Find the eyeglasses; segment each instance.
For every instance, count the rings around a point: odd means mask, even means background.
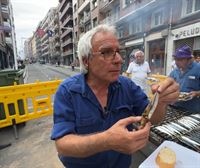
[[[104,58],[104,60],[111,61],[115,59],[116,55],[117,52],[120,56],[121,56],[123,49],[119,49],[115,50],[111,49],[104,49],[104,50],[91,53],[95,55],[95,54],[99,54],[103,56]]]

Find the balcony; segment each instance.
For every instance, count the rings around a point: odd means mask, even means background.
[[[72,20],[73,20],[72,16],[69,15],[64,21],[62,24],[62,27],[67,27],[64,25],[68,25],[67,24],[71,19],[71,25],[73,23]]]
[[[69,44],[73,43],[72,39],[70,37],[69,39],[65,41],[60,45],[63,47],[67,46]]]
[[[7,44],[12,44],[12,38],[10,37],[5,37],[5,40]]]
[[[91,14],[90,13],[86,13],[88,14],[85,14],[84,19],[84,23],[88,22],[88,20],[89,22],[91,18]]]
[[[3,25],[7,27],[11,27],[11,24],[9,22],[5,21],[4,20]]]
[[[56,51],[55,54],[56,56],[60,56],[60,52],[58,51]]]
[[[71,9],[72,12],[72,3],[68,3],[67,5],[62,12],[61,14],[60,12],[60,19],[61,21],[66,13],[67,13],[68,9]]]
[[[74,54],[73,53],[73,50],[71,49],[68,50],[62,53],[63,58],[64,57],[70,55]]]
[[[115,1],[117,0],[103,0],[105,1],[100,1],[99,6],[99,8],[100,12],[104,12],[103,13],[108,11],[111,10],[112,10],[113,6],[114,5],[110,5]]]
[[[57,41],[55,44],[55,47],[59,47],[60,45],[59,41],[58,43]]]
[[[8,0],[1,0],[1,4],[8,5]]]
[[[0,25],[0,30],[7,32],[11,32],[12,29],[11,26]]]
[[[8,20],[9,16],[9,11],[8,6],[6,6],[2,5],[1,8],[1,10],[3,18],[7,18]]]
[[[63,38],[67,35],[73,31],[69,29],[70,30],[65,30],[61,35],[61,40]]]
[[[113,25],[118,21],[120,17],[119,14],[115,14],[109,17],[107,17],[99,22],[102,24],[106,24]]]
[[[44,52],[48,50],[49,46],[47,45],[42,45],[42,52]]]

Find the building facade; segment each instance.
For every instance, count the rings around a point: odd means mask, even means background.
[[[61,51],[61,62],[66,65],[70,65],[73,61],[74,60],[73,56],[75,52],[74,45],[74,40],[73,42],[74,36],[73,21],[73,17],[72,0],[59,0],[59,13],[60,29],[60,33]]]
[[[25,45],[28,54],[27,54],[26,58],[30,60],[31,62],[40,61],[44,61],[42,62],[53,64],[60,63],[61,59],[60,30],[59,20],[58,7],[51,7],[48,12],[42,21],[40,21],[36,29],[33,34],[33,36],[28,39],[28,41],[29,45]]]
[[[125,61],[123,72],[125,70],[134,54],[137,50],[143,50],[145,53],[145,59],[149,62],[152,73],[167,74],[171,71],[171,63],[173,59],[172,55],[176,48],[187,43],[193,50],[193,54],[195,55],[199,54],[200,48],[199,36],[200,12],[200,0],[175,0],[177,1],[169,0],[92,0],[88,1],[80,0],[73,0],[74,28],[77,39],[85,32],[99,24],[107,24],[116,26],[119,39],[121,46],[125,48],[124,52],[122,56]]]
[[[17,69],[17,56],[16,39],[14,22],[13,11],[12,6],[10,0],[0,0],[0,69],[14,68]]]

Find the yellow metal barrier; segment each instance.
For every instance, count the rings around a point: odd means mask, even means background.
[[[62,81],[63,80],[57,80],[53,81],[43,82],[38,82],[30,84],[17,85],[2,87],[0,87],[0,128],[13,125],[13,124],[17,124],[21,123],[34,119],[49,115],[52,115],[53,111],[52,103],[53,101],[54,95],[59,85]],[[152,74],[147,82],[149,85],[163,81],[166,77],[166,76],[154,74],[153,75]]]
[[[152,75],[148,76],[146,81],[147,87],[149,85],[150,86],[154,84],[158,84],[163,81],[167,78],[167,76],[158,74],[150,74]],[[123,71],[122,76],[127,76],[125,77],[131,78],[131,74],[126,74],[128,73],[124,72]],[[150,99],[151,99],[153,95],[152,94],[151,90],[148,90],[147,94]]]
[[[164,75],[155,74],[153,74],[149,76],[147,81],[147,85],[148,83],[150,85],[159,83],[163,81],[168,77]]]
[[[53,113],[52,101],[53,102],[54,95],[59,85],[62,81],[63,80],[56,80],[54,81],[42,82],[38,82],[30,84],[16,85],[12,86],[0,87],[0,128],[13,125],[13,124],[17,124],[25,122],[34,119],[49,115]]]

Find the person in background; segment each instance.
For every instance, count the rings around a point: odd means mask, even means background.
[[[57,63],[58,66],[60,66],[60,60],[58,60]]]
[[[175,61],[174,59],[171,64],[171,68],[172,72],[175,68],[177,68]]]
[[[129,75],[127,76],[131,75],[132,82],[133,81],[134,81],[136,85],[140,86],[143,91],[147,94],[147,89],[146,91],[147,85],[146,83],[147,77],[150,73],[151,72],[148,62],[144,61],[144,54],[143,52],[139,50],[140,51],[135,52],[135,60],[129,64],[128,68],[126,72]]]
[[[148,98],[139,87],[128,78],[120,76],[121,65],[123,61],[120,54],[120,46],[116,35],[116,31],[114,27],[106,25],[99,25],[86,33],[81,37],[78,43],[78,55],[80,63],[80,67],[81,73],[72,77],[67,78],[59,87],[55,95],[54,108],[54,121],[51,138],[55,142],[59,157],[65,167],[70,168],[129,168],[131,161],[131,154],[144,147],[148,140],[151,125],[149,121],[143,128],[139,127],[137,131],[133,129],[133,123],[140,122],[142,114],[148,104]],[[151,121],[153,123],[158,123],[165,115],[167,105],[177,100],[179,93],[178,84],[171,78],[167,78],[164,82],[159,85],[154,85],[153,92],[159,92],[159,102]]]
[[[195,61],[198,63],[200,63],[200,55],[196,55],[198,56],[195,56]]]
[[[191,100],[185,101],[179,101],[174,104],[176,106],[185,110],[187,110],[191,112],[199,112],[200,114],[200,64],[196,63],[198,62],[193,61],[193,57],[192,55],[191,48],[187,45],[185,45],[181,47],[176,49],[174,56],[173,54],[177,67],[177,68],[173,70],[170,74],[170,77],[174,78],[179,84],[180,86],[180,92],[186,92],[190,94],[192,98]]]
[[[72,71],[76,70],[75,69],[75,65],[74,61],[70,64],[71,66]]]

